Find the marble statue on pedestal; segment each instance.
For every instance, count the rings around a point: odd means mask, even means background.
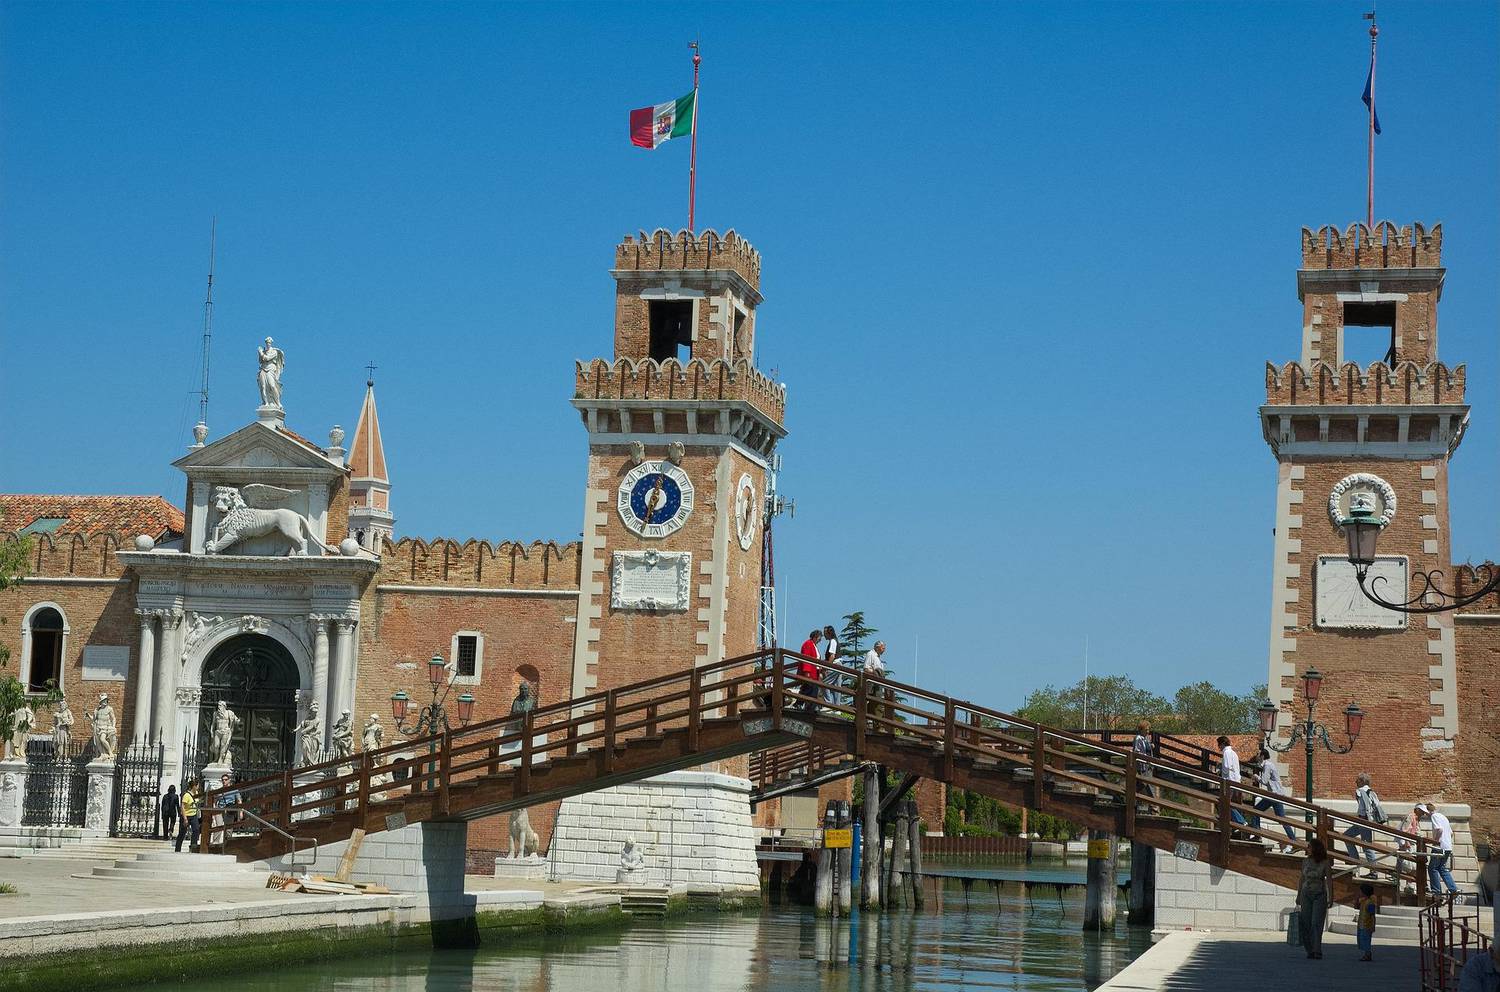
[[[35,716],[29,705],[23,703],[12,715],[10,734],[8,742],[8,756],[16,759],[25,760],[26,756],[26,744],[28,737],[34,726]]]
[[[281,409],[281,378],[285,363],[284,352],[274,346],[272,337],[265,337],[263,347],[258,349],[259,366],[258,383],[262,406]]]
[[[231,762],[231,743],[234,733],[241,723],[240,718],[228,709],[224,700],[217,703],[212,722],[208,764],[228,766]]]
[[[510,716],[516,716],[534,710],[537,702],[535,687],[528,681],[522,680],[518,688],[517,694],[510,709]]]
[[[352,757],[354,746],[351,712],[346,709],[341,712],[330,733],[332,756],[342,761],[346,761]]]
[[[93,714],[85,714],[92,727],[92,745],[96,758],[104,758],[113,759],[116,755],[118,743],[118,731],[114,711],[106,694],[100,693],[98,705]]]
[[[323,757],[322,737],[323,733],[318,703],[314,701],[309,704],[308,717],[298,725],[294,732],[298,741],[297,767],[301,767],[318,763]]]
[[[59,703],[59,709],[53,714],[52,738],[54,759],[61,760],[66,756],[75,719],[66,702]]]
[[[630,837],[626,841],[622,848],[620,855],[620,866],[617,872],[617,882],[629,884],[643,882],[646,874],[646,867],[643,848],[637,844],[634,838]]]
[[[361,733],[361,740],[362,750],[366,752],[377,750],[382,746],[383,738],[383,728],[378,714],[372,713],[366,723]]]
[[[528,809],[522,809],[511,812],[509,826],[509,857],[513,859],[520,857],[534,857],[540,845],[538,836],[530,825]]]

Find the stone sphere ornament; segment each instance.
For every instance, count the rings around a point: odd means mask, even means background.
[[[342,555],[348,557],[354,557],[360,552],[360,544],[353,537],[348,537],[339,543],[339,550]]]
[[[146,552],[153,550],[155,546],[155,542],[153,538],[145,534],[140,534],[135,537],[133,542],[134,546],[137,551]]]

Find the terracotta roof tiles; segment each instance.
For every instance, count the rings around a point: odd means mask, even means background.
[[[145,533],[158,541],[183,535],[185,525],[183,511],[159,496],[16,494],[0,494],[0,531],[20,531],[35,525],[32,531],[57,535],[111,532],[130,538]]]

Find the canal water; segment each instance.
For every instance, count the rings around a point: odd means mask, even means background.
[[[921,913],[897,912],[833,922],[801,908],[770,908],[755,914],[707,914],[661,922],[636,922],[623,932],[550,934],[509,938],[474,951],[395,952],[279,969],[270,973],[213,974],[182,987],[199,992],[459,992],[469,989],[526,992],[832,992],[1002,988],[1027,992],[1091,990],[1113,976],[1150,945],[1147,931],[1125,927],[1122,903],[1119,924],[1113,933],[1082,932],[1083,888],[1053,883],[1081,881],[1081,864],[1026,869],[1015,861],[994,866],[952,865],[949,869],[977,873],[988,867],[997,875],[1032,875],[1031,882],[982,878],[965,888],[956,878],[927,880],[927,908]]]

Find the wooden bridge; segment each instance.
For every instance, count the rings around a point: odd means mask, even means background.
[[[805,785],[821,770],[872,761],[911,777],[927,777],[1166,851],[1295,889],[1310,833],[1322,839],[1334,858],[1335,900],[1352,902],[1359,892],[1346,842],[1384,858],[1380,879],[1369,879],[1383,902],[1399,901],[1397,879],[1414,883],[1419,902],[1426,898],[1425,839],[1283,795],[1287,817],[1255,810],[1251,804],[1269,794],[1239,782],[1232,789],[1193,754],[1141,759],[1125,743],[1102,735],[1059,730],[982,706],[836,666],[823,666],[843,682],[835,687],[796,674],[800,656],[780,648],[768,650],[537,708],[523,716],[498,719],[237,785],[245,811],[277,829],[232,834],[224,849],[244,861],[284,854],[286,833],[330,843],[348,839],[356,828],[374,832],[426,821],[472,820],[741,755],[761,753],[760,772]],[[1349,824],[1368,827],[1374,840],[1347,839],[1340,834]],[[1293,827],[1296,855],[1277,853],[1288,842],[1282,825]],[[1234,811],[1253,823],[1259,827],[1233,823]],[[203,806],[213,808],[218,794],[208,792]],[[1413,847],[1396,861],[1401,840]]]

